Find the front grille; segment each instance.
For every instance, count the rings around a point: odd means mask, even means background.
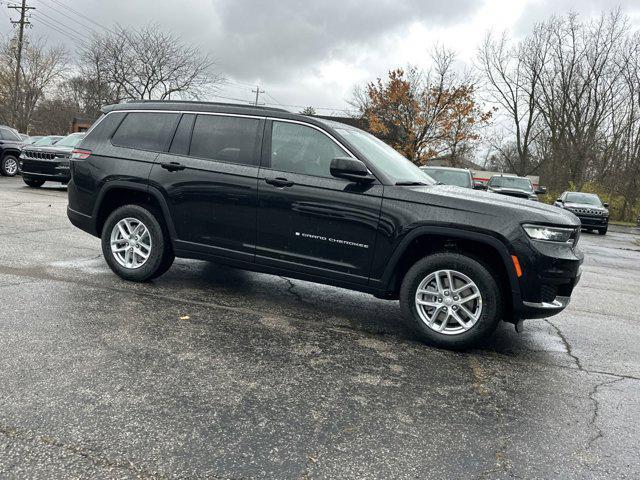
[[[27,158],[35,159],[40,160],[52,160],[56,157],[55,153],[48,152],[44,152],[32,150],[24,150],[23,153],[24,157]]]
[[[574,213],[576,214],[585,215],[597,216],[601,216],[605,215],[605,212],[601,210],[592,209],[588,208],[570,208],[569,210]]]
[[[550,303],[554,301],[557,295],[558,289],[556,285],[542,284],[541,289],[541,298],[543,302]]]

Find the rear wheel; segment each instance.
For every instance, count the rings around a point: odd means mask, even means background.
[[[470,347],[492,334],[501,319],[502,301],[500,290],[492,274],[483,264],[472,258],[464,255],[451,253],[439,253],[424,258],[414,264],[404,277],[400,292],[401,309],[405,318],[420,338],[428,343],[443,347],[457,349]]]
[[[0,161],[0,174],[3,176],[9,176],[11,177],[16,175],[18,171],[18,161],[16,157],[12,155],[5,155]]]
[[[154,278],[166,272],[173,262],[174,257],[169,238],[164,227],[162,217],[154,208],[138,205],[125,205],[112,212],[107,219],[102,230],[102,248],[104,257],[111,270],[125,280],[141,282]]]
[[[45,182],[44,180],[38,179],[24,178],[23,176],[23,180],[26,185],[33,188],[38,188],[42,186]]]

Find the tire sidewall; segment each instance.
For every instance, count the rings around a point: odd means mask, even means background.
[[[43,185],[44,185],[45,181],[28,177],[24,177],[23,175],[23,180],[25,184],[29,187],[34,188],[39,188]]]
[[[432,254],[417,262],[409,270],[403,280],[400,293],[400,300],[401,308],[405,318],[416,333],[424,340],[432,344],[448,348],[466,348],[473,345],[492,334],[501,319],[502,307],[502,296],[497,283],[490,271],[481,263],[475,259],[460,254],[448,253]],[[467,331],[456,335],[448,335],[436,332],[427,326],[420,318],[415,303],[415,297],[418,286],[428,275],[436,271],[446,269],[455,270],[469,277],[477,286],[482,297],[482,313],[475,325]]]
[[[105,222],[102,230],[101,239],[102,249],[105,260],[113,272],[125,280],[141,282],[151,279],[158,270],[162,266],[166,240],[161,225],[153,212],[146,208],[138,205],[125,205],[113,211],[109,216]],[[134,269],[128,269],[119,264],[111,251],[111,233],[115,225],[121,220],[128,217],[135,218],[143,222],[149,231],[151,238],[152,245],[150,255],[146,262],[141,267]]]

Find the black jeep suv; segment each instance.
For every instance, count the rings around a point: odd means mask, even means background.
[[[490,334],[501,319],[516,323],[525,318],[546,317],[563,311],[578,280],[583,256],[577,247],[580,223],[575,215],[555,207],[507,197],[497,202],[496,195],[452,186],[437,185],[417,167],[380,140],[354,127],[276,109],[224,104],[165,101],[110,105],[72,155],[68,215],[74,225],[102,239],[103,254],[112,271],[128,281],[145,281],[166,273],[176,256],[210,260],[239,267],[367,292],[381,298],[398,299],[407,321],[425,341],[448,347],[467,347]]]
[[[18,171],[18,158],[20,154],[20,150],[24,143],[22,137],[14,130],[7,126],[0,125],[0,175],[5,176],[15,176]]]
[[[28,186],[35,188],[39,188],[47,181],[53,181],[65,184],[70,180],[69,159],[74,148],[81,141],[85,134],[83,133],[72,133],[58,141],[53,145],[48,146],[28,145],[22,150],[20,157],[20,167],[23,179]]]
[[[602,202],[598,195],[589,193],[566,191],[556,200],[555,205],[571,212],[580,219],[582,228],[589,230],[597,230],[601,235],[605,235],[608,229],[609,215],[608,204]]]
[[[493,175],[487,183],[487,191],[508,196],[538,201],[537,195],[546,193],[546,189],[541,186],[538,190],[534,190],[531,180],[525,177],[519,177],[511,175]]]

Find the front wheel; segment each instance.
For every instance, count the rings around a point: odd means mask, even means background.
[[[45,181],[40,179],[35,179],[27,178],[23,177],[23,180],[26,185],[32,188],[38,188],[44,185]]]
[[[608,228],[606,227],[604,228],[602,228],[598,229],[599,234],[602,235],[606,235]]]
[[[12,155],[5,155],[0,161],[0,174],[3,176],[7,176],[12,177],[16,175],[18,171],[18,162],[17,158]]]
[[[499,287],[490,271],[482,264],[473,258],[464,255],[452,253],[441,253],[428,256],[417,262],[409,270],[403,280],[400,291],[400,302],[404,317],[421,339],[428,343],[447,348],[459,349],[473,346],[493,333],[501,318],[502,310],[502,298]]]
[[[103,256],[112,271],[125,280],[141,282],[157,277],[166,271],[171,265],[174,258],[168,235],[163,225],[163,220],[160,214],[150,207],[138,205],[125,205],[112,212],[107,219],[103,227],[101,236]]]

